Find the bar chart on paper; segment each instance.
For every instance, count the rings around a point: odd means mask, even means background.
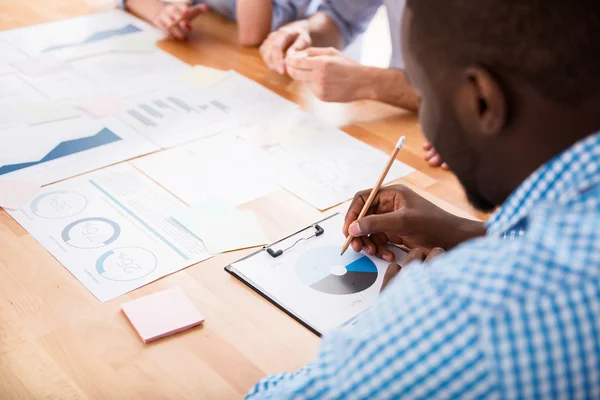
[[[233,109],[223,101],[209,98],[198,98],[184,94],[153,93],[129,100],[129,107],[119,118],[158,145],[164,148],[172,147],[186,142],[220,132],[237,126],[237,120],[232,116]]]

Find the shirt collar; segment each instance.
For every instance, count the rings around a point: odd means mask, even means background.
[[[600,183],[600,132],[583,139],[539,168],[522,183],[508,198],[501,207],[490,217],[486,223],[489,235],[500,235],[510,230],[530,214],[536,205],[544,201],[552,201],[563,203],[573,199],[580,192]]]

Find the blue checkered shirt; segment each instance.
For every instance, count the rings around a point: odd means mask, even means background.
[[[323,339],[321,351],[314,361],[300,370],[266,378],[253,387],[248,399],[363,399],[526,398],[600,399],[600,133],[581,141],[540,168],[525,181],[487,222],[488,232],[485,237],[467,242],[426,265],[414,263],[405,268],[383,293],[379,300],[355,326],[338,329]]]

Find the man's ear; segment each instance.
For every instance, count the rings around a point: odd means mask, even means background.
[[[470,66],[463,73],[463,78],[458,91],[458,112],[462,121],[463,126],[472,134],[481,134],[485,136],[497,136],[502,135],[508,123],[509,104],[507,94],[504,88],[496,77],[490,73],[485,68],[478,66]]]

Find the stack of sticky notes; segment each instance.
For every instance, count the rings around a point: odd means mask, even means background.
[[[122,304],[122,309],[142,340],[146,343],[183,331],[198,325],[204,322],[204,318],[184,293],[181,288],[177,287],[156,293],[131,301]]]
[[[214,254],[264,245],[269,242],[268,238],[254,213],[250,211],[241,211],[221,200],[214,198],[208,198],[173,216],[175,220],[203,241],[209,253]]]

